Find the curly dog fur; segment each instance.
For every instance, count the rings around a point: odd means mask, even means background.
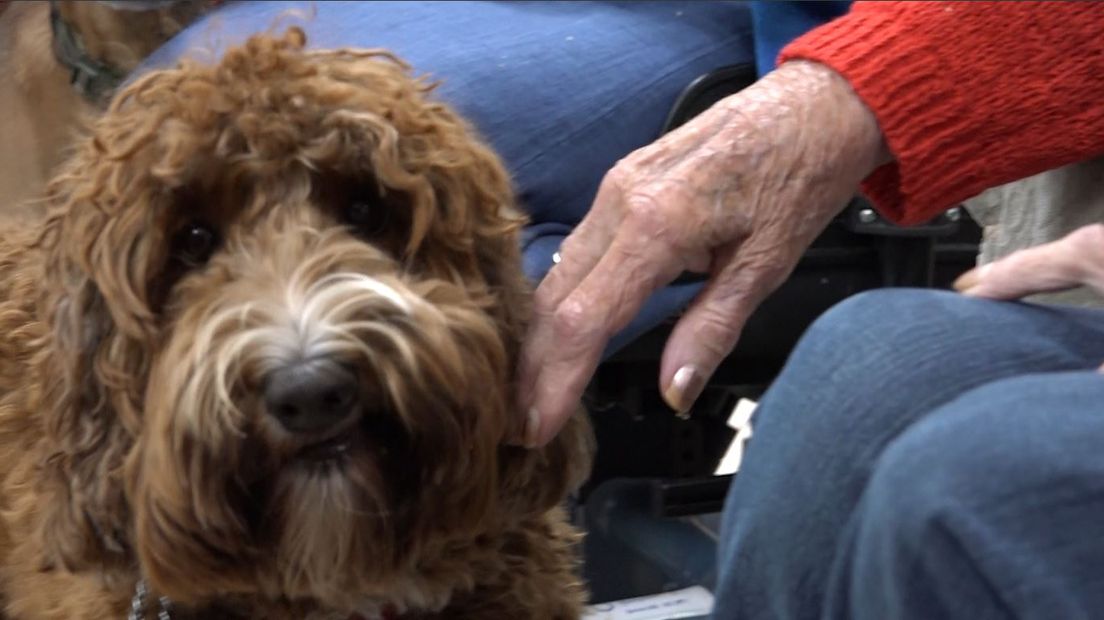
[[[375,51],[306,51],[303,32],[293,28],[283,37],[256,36],[212,66],[189,63],[142,77],[119,94],[47,189],[49,212],[34,230],[5,231],[0,238],[0,599],[5,619],[122,619],[138,579],[174,603],[173,618],[375,618],[567,619],[579,617],[586,592],[576,575],[575,534],[558,505],[588,472],[593,445],[589,427],[581,413],[549,447],[531,451],[506,445],[523,423],[511,406],[512,368],[527,321],[529,290],[520,268],[517,232],[523,222],[502,164],[455,113],[429,96],[430,87],[389,54]],[[265,403],[267,379],[296,359],[334,360],[356,376],[356,413],[323,430],[292,432]]]
[[[0,111],[0,193],[4,215],[17,210],[38,216],[42,214],[37,199],[47,181],[66,157],[84,120],[100,113],[101,105],[89,102],[70,84],[71,72],[58,61],[53,49],[49,3],[43,0],[0,1]],[[212,0],[180,0],[172,5],[148,11],[120,11],[101,3],[78,0],[59,0],[53,3],[60,16],[79,38],[90,59],[123,72],[130,72],[153,51],[210,7]]]

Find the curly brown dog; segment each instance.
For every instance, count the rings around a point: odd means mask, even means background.
[[[7,619],[124,619],[134,597],[137,617],[204,618],[359,618],[568,619],[580,616],[585,593],[576,573],[576,536],[559,505],[588,472],[593,438],[582,414],[547,448],[531,451],[507,445],[523,424],[512,405],[512,368],[527,319],[530,292],[520,268],[517,231],[522,223],[504,167],[468,126],[387,53],[366,51],[306,51],[300,29],[281,37],[255,37],[214,66],[190,64],[144,76],[121,92],[48,188],[49,213],[35,231],[0,233],[0,614]]]

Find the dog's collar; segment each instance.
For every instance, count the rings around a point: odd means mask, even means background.
[[[136,584],[134,594],[132,598],[130,611],[126,620],[147,620],[147,615],[150,611],[148,603],[149,594],[147,585],[144,579],[139,579]],[[171,613],[172,603],[165,597],[159,597],[157,600],[157,611],[156,616],[157,620],[171,620]]]
[[[77,92],[97,106],[107,100],[126,76],[124,71],[92,58],[87,52],[78,33],[61,16],[56,0],[50,0],[50,21],[52,36],[52,47],[57,61],[70,72],[70,82]]]
[[[127,620],[147,620],[147,615],[151,610],[148,603],[149,595],[148,587],[144,579],[139,579],[136,583]],[[157,611],[156,616],[157,620],[171,620],[172,602],[166,597],[158,597],[157,602]],[[392,606],[385,606],[380,613],[379,620],[398,620],[399,617]],[[355,615],[348,620],[363,620],[363,616]]]
[[[50,21],[52,36],[52,48],[57,61],[70,72],[70,83],[78,93],[94,104],[100,105],[110,98],[114,91],[127,78],[127,72],[91,57],[88,53],[79,34],[61,15],[57,5],[57,0],[50,0]],[[182,0],[96,0],[100,3],[116,11],[131,11],[140,12],[158,10],[178,4]],[[203,6],[208,8],[220,4],[223,0],[208,0]]]

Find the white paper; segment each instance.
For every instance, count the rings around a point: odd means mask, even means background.
[[[728,425],[737,432],[715,471],[716,476],[734,474],[738,471],[743,455],[743,447],[752,434],[750,419],[758,403],[747,399],[740,399],[729,418]]]
[[[661,594],[594,605],[590,606],[583,616],[583,620],[677,620],[709,615],[712,610],[714,599],[709,591],[699,586]]]

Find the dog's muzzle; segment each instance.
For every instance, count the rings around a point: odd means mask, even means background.
[[[291,362],[270,373],[265,381],[263,396],[268,413],[276,418],[287,432],[311,434],[323,433],[339,425],[356,413],[359,406],[359,391],[357,379],[353,372],[343,365],[327,358],[316,358]]]

